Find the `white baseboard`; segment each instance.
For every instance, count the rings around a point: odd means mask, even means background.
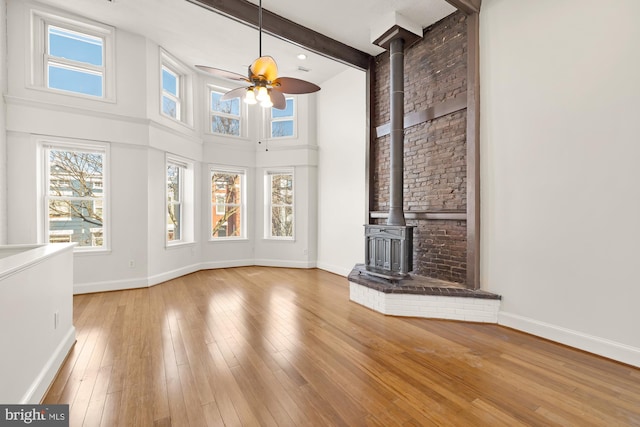
[[[316,267],[316,263],[312,261],[299,261],[285,260],[263,259],[257,259],[253,261],[253,265],[260,266],[282,267],[289,268],[298,268],[307,269]]]
[[[239,267],[250,266],[255,265],[253,259],[246,259],[242,260],[220,261],[214,261],[204,262],[200,264],[200,270],[214,269],[227,268]]]
[[[18,403],[21,404],[39,404],[44,397],[69,352],[73,346],[76,340],[75,327],[71,326],[46,363],[37,377]]]
[[[183,267],[166,272],[158,274],[151,276],[147,279],[147,286],[152,286],[177,278],[189,274],[196,272],[202,269],[202,264],[198,263]]]
[[[349,277],[348,276],[352,270],[352,268],[346,268],[322,262],[318,262],[317,264],[317,268],[345,277]]]
[[[74,295],[88,293],[104,292],[120,290],[133,289],[145,287],[148,287],[148,278],[141,278],[107,281],[78,284],[74,284],[73,291]]]
[[[637,348],[613,341],[539,321],[529,318],[501,311],[498,315],[498,324],[525,332],[569,346],[628,364],[633,366],[640,367],[640,348]]]

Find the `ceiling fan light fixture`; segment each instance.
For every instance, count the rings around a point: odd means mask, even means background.
[[[257,102],[256,97],[254,92],[254,88],[248,88],[245,96],[244,101],[247,104],[251,105],[255,105]]]
[[[260,103],[261,107],[265,108],[269,108],[273,107],[273,104],[270,98],[267,98],[267,99],[263,101]]]
[[[257,91],[256,100],[260,102],[263,102],[270,99],[267,88],[263,86],[260,86]]]

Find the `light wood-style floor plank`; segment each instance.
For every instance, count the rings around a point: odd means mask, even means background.
[[[70,404],[70,426],[188,426],[562,426],[640,426],[640,370],[496,325],[385,316],[350,302],[347,279],[323,271],[257,267],[201,271],[150,288],[74,296],[74,316],[78,339],[43,402]]]

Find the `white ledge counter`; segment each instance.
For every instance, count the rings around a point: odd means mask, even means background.
[[[75,341],[75,329],[73,325],[73,242],[60,244],[0,246],[0,341],[2,349],[0,353],[0,402],[6,404],[32,404],[40,402]]]

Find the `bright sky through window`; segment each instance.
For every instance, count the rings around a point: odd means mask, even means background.
[[[294,98],[286,98],[286,108],[282,110],[273,108],[271,111],[272,118],[271,125],[271,137],[275,138],[282,137],[289,137],[294,135]]]
[[[80,93],[99,97],[103,97],[103,90],[104,42],[102,38],[80,33],[74,31],[53,26],[48,26],[48,87],[61,90]]]
[[[162,112],[167,115],[175,119],[180,119],[179,107],[180,95],[178,92],[179,84],[179,76],[164,66],[162,67]]]

